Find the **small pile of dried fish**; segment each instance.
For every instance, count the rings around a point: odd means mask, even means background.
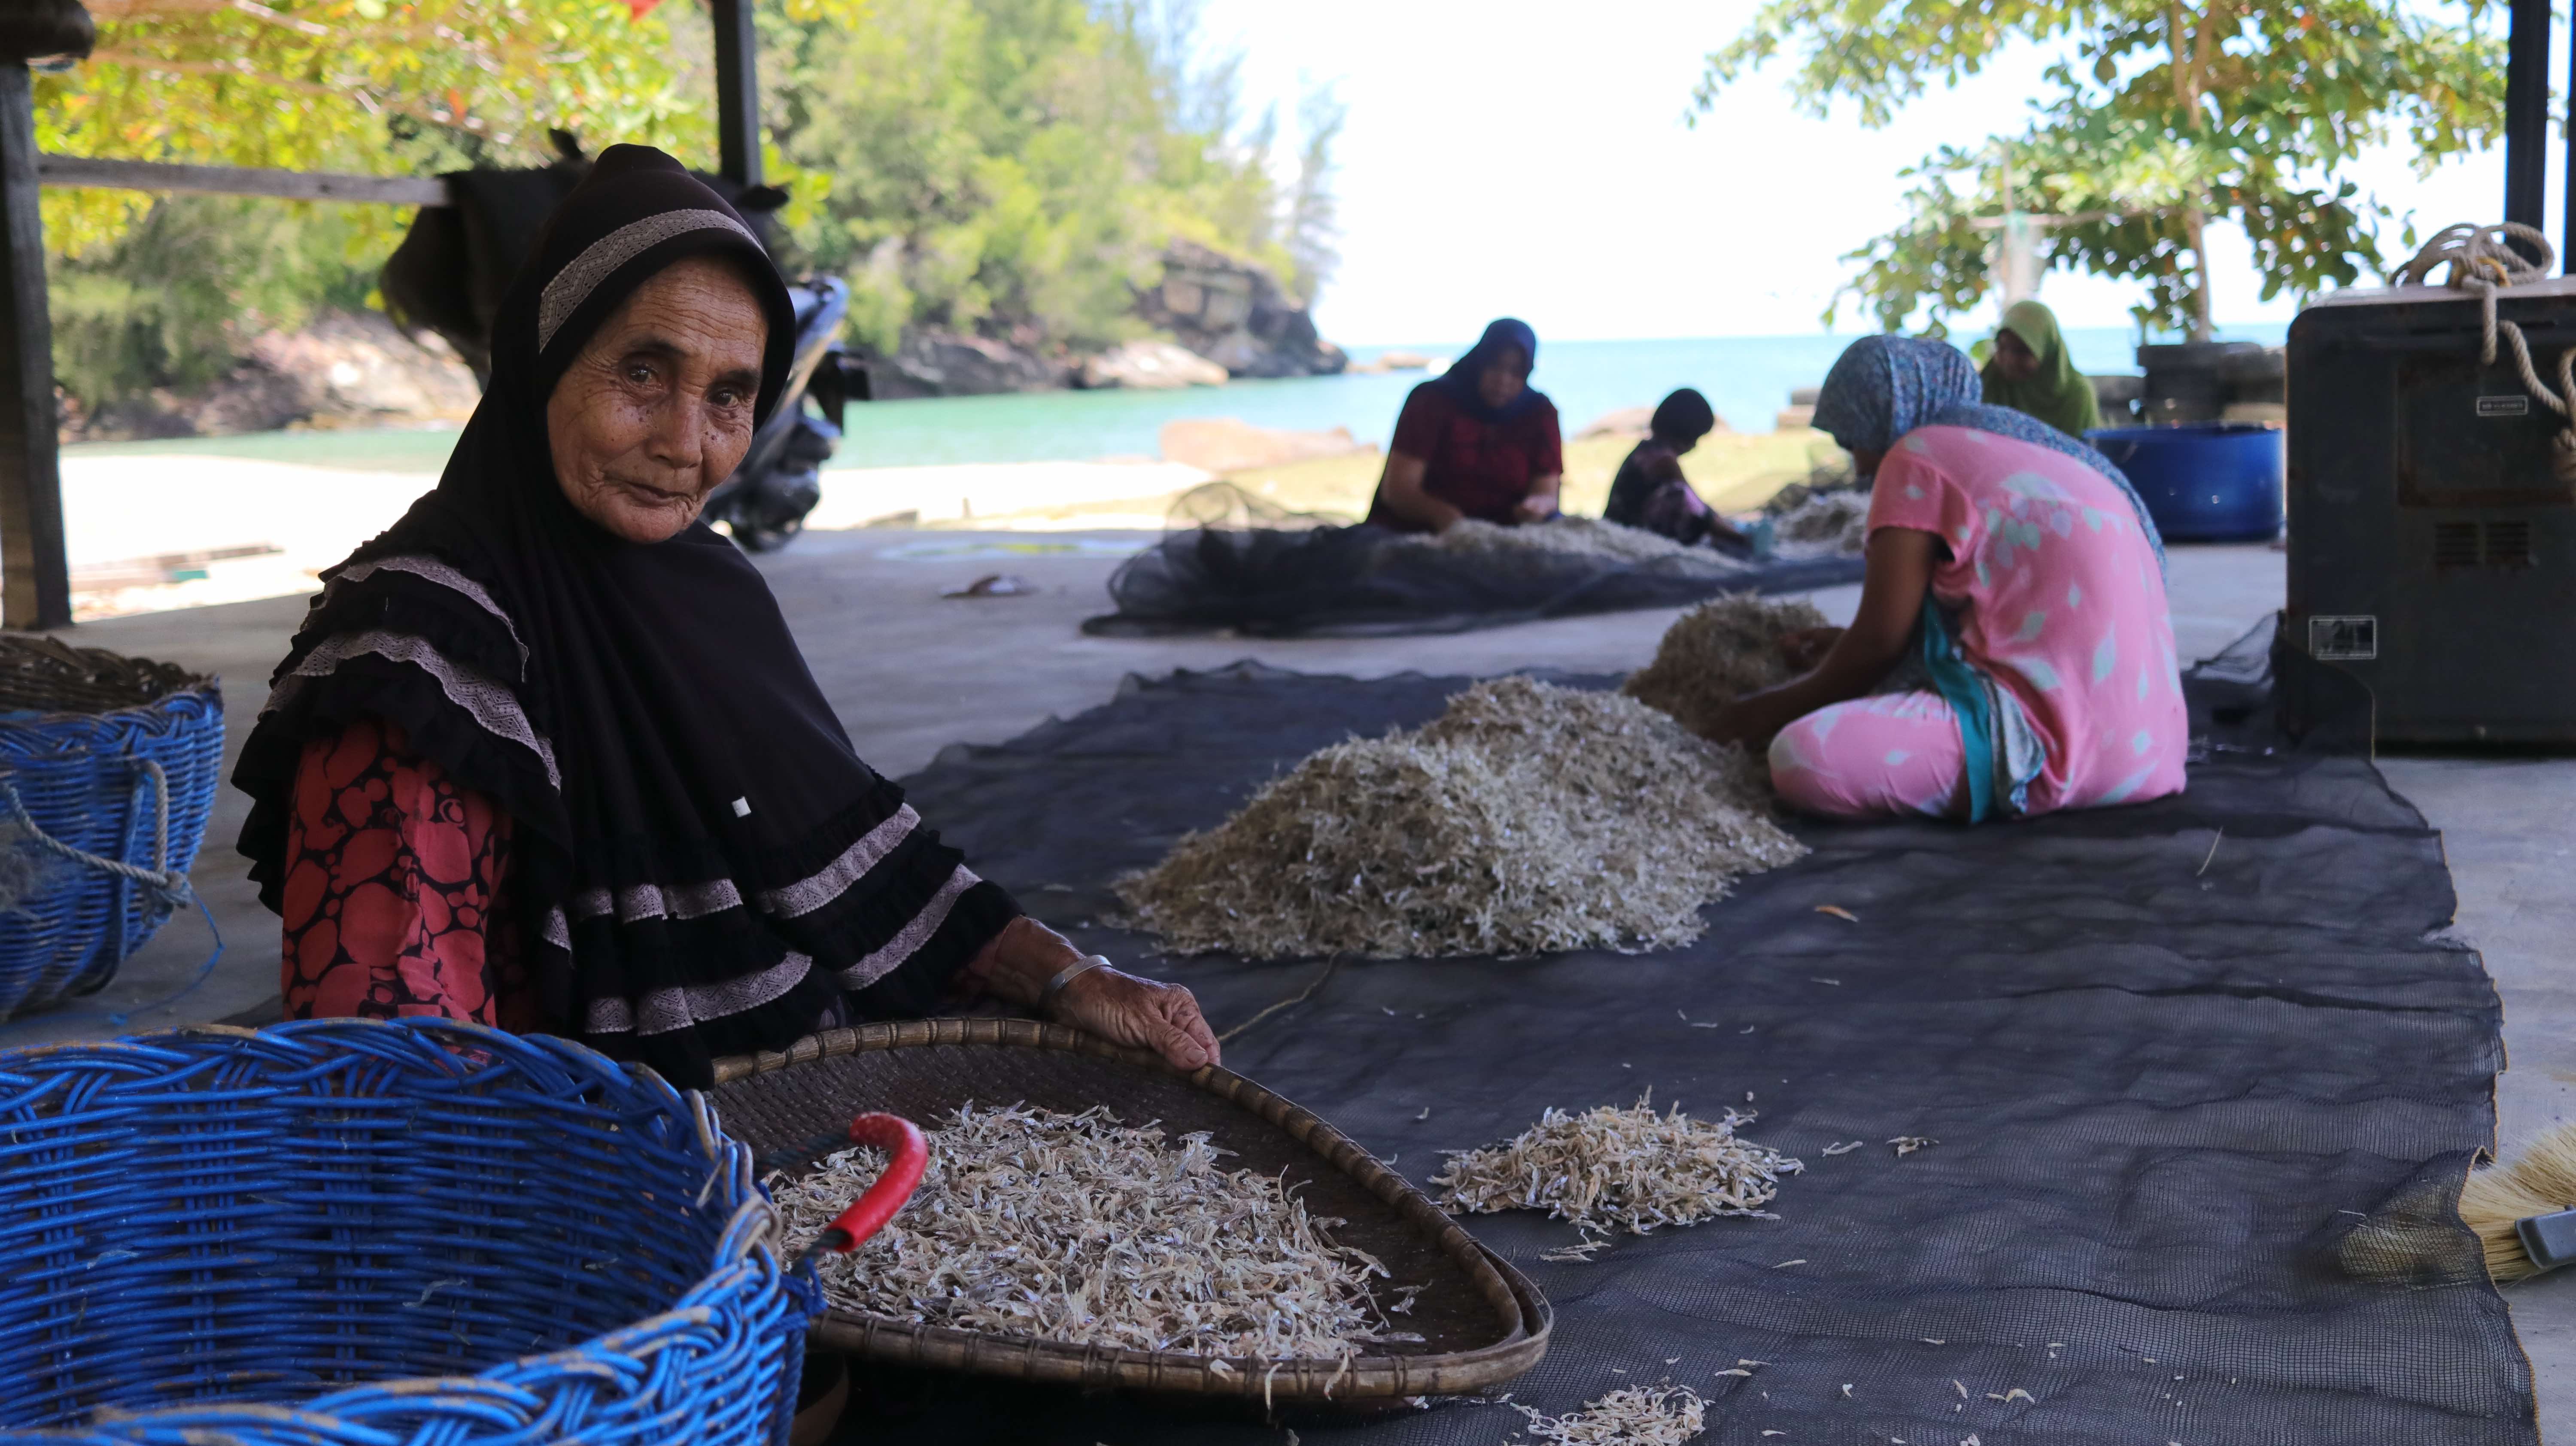
[[[1019,1105],[979,1108],[969,1103],[929,1134],[931,1162],[914,1196],[890,1224],[850,1254],[820,1256],[817,1271],[834,1306],[900,1322],[1117,1348],[1267,1359],[1348,1359],[1369,1343],[1422,1339],[1393,1329],[1386,1314],[1408,1311],[1415,1288],[1396,1289],[1397,1304],[1382,1309],[1369,1282],[1388,1271],[1363,1251],[1334,1243],[1326,1232],[1342,1220],[1313,1216],[1274,1177],[1218,1167],[1219,1151],[1202,1132],[1169,1144],[1158,1125],[1123,1126],[1102,1107],[1071,1116]],[[856,1148],[835,1153],[804,1177],[773,1176],[767,1183],[785,1221],[790,1249],[801,1248],[876,1178],[886,1162],[881,1151]]]
[[[1443,1209],[1481,1213],[1538,1208],[1604,1239],[1617,1230],[1635,1234],[1727,1216],[1772,1217],[1763,1208],[1776,1194],[1780,1177],[1803,1170],[1803,1162],[1736,1137],[1735,1127],[1754,1118],[1729,1109],[1723,1122],[1689,1117],[1678,1106],[1659,1116],[1645,1098],[1628,1110],[1601,1105],[1578,1115],[1550,1107],[1539,1123],[1506,1144],[1455,1153],[1431,1183],[1442,1188]]]
[[[1438,534],[1421,536],[1417,545],[1436,547],[1446,552],[1472,554],[1505,560],[1514,555],[1545,554],[1556,557],[1579,556],[1610,562],[1643,562],[1668,557],[1709,556],[1706,550],[1689,547],[1650,531],[1594,518],[1561,516],[1545,522],[1506,526],[1471,518],[1463,519]]]
[[[1705,1427],[1705,1401],[1686,1385],[1657,1388],[1632,1387],[1615,1391],[1564,1417],[1549,1417],[1535,1409],[1515,1403],[1513,1408],[1528,1418],[1528,1435],[1556,1446],[1678,1446],[1700,1435]]]
[[[1782,636],[1797,630],[1827,626],[1826,616],[1804,600],[1770,601],[1745,592],[1711,599],[1678,618],[1666,631],[1650,664],[1627,678],[1622,692],[1674,717],[1694,733],[1705,732],[1717,712],[1741,695],[1784,682],[1793,674],[1778,650]]]
[[[1773,821],[1766,770],[1737,747],[1712,745],[1632,699],[1510,677],[1485,681],[1454,697],[1444,715],[1418,730],[1334,745],[1310,756],[1217,828],[1185,837],[1157,867],[1116,884],[1133,923],[1179,951],[1227,950],[1246,957],[1518,955],[1591,947],[1629,951],[1687,943],[1703,931],[1700,908],[1725,894],[1735,877],[1787,864],[1806,851]]]
[[[1872,497],[1866,490],[1819,493],[1775,519],[1775,536],[1785,551],[1820,554],[1863,552]]]

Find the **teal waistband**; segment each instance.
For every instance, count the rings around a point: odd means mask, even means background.
[[[1969,822],[1982,822],[1992,815],[1996,791],[1994,702],[1984,680],[1961,658],[1939,604],[1927,593],[1922,612],[1923,660],[1941,696],[1952,706],[1961,737],[1970,805]]]

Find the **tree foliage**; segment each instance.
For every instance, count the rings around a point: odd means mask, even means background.
[[[1847,100],[1865,125],[1883,127],[1933,85],[1958,85],[2021,41],[2058,54],[2024,129],[1977,146],[1943,146],[1907,172],[1907,222],[1845,257],[1861,266],[1826,315],[1852,296],[1889,328],[1971,308],[1989,287],[1988,233],[1971,223],[2003,212],[2000,182],[2008,159],[2019,210],[2087,219],[2050,229],[2042,254],[2048,263],[2146,283],[2137,319],[2161,328],[2205,327],[2211,300],[2201,232],[2209,219],[2234,219],[2251,239],[2265,298],[2350,283],[2383,263],[2379,246],[2391,210],[2338,174],[2362,150],[2403,139],[2419,172],[2501,134],[2503,46],[2484,24],[2499,7],[2481,0],[2436,9],[2366,0],[1768,0],[1744,33],[1710,56],[1694,104],[1704,114],[1722,90],[1782,55],[1792,55],[1791,95],[1816,116]]]
[[[543,164],[547,127],[654,142],[691,155],[712,147],[712,127],[683,49],[675,46],[669,21],[697,21],[694,6],[636,18],[621,0],[90,0],[100,35],[92,57],[69,70],[37,79],[39,142],[46,150],[97,157],[384,174],[425,173],[477,164]],[[73,256],[114,240],[151,201],[135,193],[82,189],[47,191],[44,220],[54,249]],[[399,211],[370,207],[370,235],[396,223]]]
[[[1204,52],[1189,5],[1086,4],[1083,0],[865,0],[862,14],[838,0],[804,0],[764,15],[764,53],[774,58],[767,120],[780,154],[800,175],[790,230],[817,266],[852,277],[854,326],[868,342],[887,348],[910,325],[977,332],[1022,342],[1105,343],[1130,333],[1133,289],[1153,283],[1162,250],[1175,237],[1196,240],[1291,276],[1329,258],[1331,216],[1319,192],[1302,213],[1272,173],[1277,117],[1240,114],[1240,56]],[[1329,101],[1310,106],[1304,174],[1320,188],[1339,114]]]
[[[795,196],[785,216],[801,262],[853,281],[853,331],[889,349],[908,325],[945,326],[1034,343],[1113,341],[1131,330],[1132,287],[1152,284],[1163,247],[1183,236],[1270,267],[1295,285],[1316,285],[1331,266],[1330,148],[1341,114],[1327,93],[1301,108],[1302,158],[1291,180],[1273,175],[1277,117],[1243,115],[1240,56],[1202,43],[1193,0],[758,0],[771,175]],[[570,129],[594,149],[621,139],[654,143],[700,165],[713,155],[711,40],[702,5],[674,0],[636,16],[627,0],[89,0],[101,34],[91,60],[38,81],[40,145],[70,155],[382,174],[546,163],[548,128]],[[307,306],[381,260],[409,217],[401,208],[169,201],[139,230],[151,197],[79,188],[44,193],[57,309],[67,317],[62,372],[81,389],[184,384],[220,367],[226,326],[294,324]],[[247,248],[204,233],[214,215],[235,217]]]

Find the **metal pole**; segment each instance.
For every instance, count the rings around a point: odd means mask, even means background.
[[[757,41],[753,0],[709,0],[714,30],[721,175],[748,188],[762,183],[760,108],[756,73]]]
[[[2563,198],[2563,226],[2560,244],[2562,254],[2561,259],[2567,274],[2576,274],[2576,141],[2566,147]],[[2572,28],[2569,55],[2569,85],[2566,94],[2571,104],[2576,104],[2576,28]],[[2571,128],[2571,136],[2576,136],[2576,128]]]
[[[12,628],[54,628],[72,622],[60,488],[58,438],[31,75],[23,61],[0,61],[0,624]]]
[[[2505,220],[2537,227],[2544,225],[2549,91],[2549,70],[2552,0],[2511,0],[2506,87],[2506,184],[2504,210]]]

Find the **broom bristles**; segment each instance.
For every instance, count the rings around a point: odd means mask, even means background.
[[[2560,1124],[2529,1143],[2519,1154],[2488,1169],[2471,1172],[2463,1186],[2458,1209],[2463,1222],[2480,1237],[2490,1278],[2501,1282],[2529,1277],[2537,1272],[2514,1227],[2522,1219],[2576,1207],[2576,1123]]]

